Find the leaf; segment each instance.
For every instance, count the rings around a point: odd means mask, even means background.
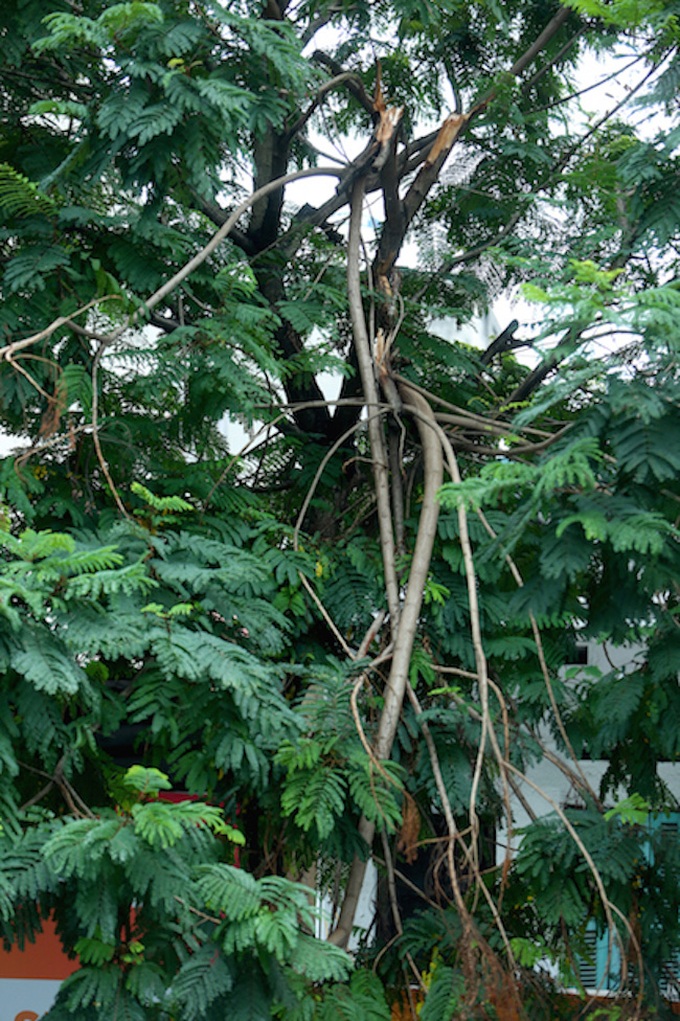
[[[437,1021],[442,1018],[451,1016],[458,1012],[463,994],[463,977],[450,968],[437,964],[434,970],[433,978],[420,1013],[420,1021]]]
[[[293,961],[293,967],[313,982],[345,981],[348,977],[353,968],[353,962],[349,954],[344,950],[307,934],[299,932],[295,945],[295,953]],[[378,996],[383,992],[380,983],[376,982]]]
[[[649,803],[637,793],[634,793],[623,799],[610,809],[604,813],[603,818],[607,821],[620,818],[622,822],[634,825],[643,825],[647,820],[650,809]]]
[[[75,1012],[84,1008],[95,1002],[105,1008],[113,1008],[118,992],[120,977],[120,973],[116,965],[111,965],[107,967],[83,967],[76,971],[64,982],[62,987],[63,995],[70,1011]]]
[[[261,899],[256,880],[247,872],[229,865],[200,866],[197,871],[198,878],[197,889],[207,905],[212,911],[223,912],[231,919],[238,921],[254,916],[260,909]]]
[[[174,512],[188,512],[194,510],[194,506],[184,499],[177,496],[171,496],[159,497],[153,494],[148,488],[137,482],[133,482],[130,487],[131,491],[141,498],[148,506],[161,513]]]
[[[51,695],[73,696],[82,688],[88,685],[86,674],[66,651],[59,641],[36,630],[26,631],[23,636],[22,647],[12,654],[12,667],[39,691],[43,691]]]
[[[286,782],[281,799],[281,807],[284,815],[294,816],[295,822],[304,830],[309,831],[313,826],[322,840],[330,834],[338,817],[343,813],[347,783],[342,771],[328,766],[321,766],[310,772],[300,771],[292,775]]]
[[[56,204],[51,198],[40,191],[38,185],[28,179],[8,163],[0,163],[0,208],[7,217],[48,216],[56,210]]]
[[[169,991],[168,998],[177,1004],[175,1010],[189,1021],[204,1017],[211,1003],[219,997],[223,997],[232,990],[234,980],[231,971],[218,946],[213,943],[207,943],[191,955],[182,965]]]
[[[70,260],[66,251],[58,245],[50,246],[32,246],[24,248],[20,253],[6,263],[4,282],[10,294],[27,290],[40,292],[46,289],[49,275],[60,268],[67,266]]]
[[[144,794],[157,795],[160,790],[171,790],[172,785],[167,775],[154,768],[149,768],[138,765],[133,765],[124,773],[123,784],[130,790]]]
[[[116,949],[115,945],[109,944],[97,939],[83,937],[75,943],[74,949],[80,959],[82,964],[98,967],[112,960]]]

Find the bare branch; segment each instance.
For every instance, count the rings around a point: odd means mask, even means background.
[[[375,114],[374,101],[366,91],[359,75],[348,71],[339,63],[327,54],[320,50],[316,50],[312,56],[314,61],[328,69],[337,78],[343,75],[350,75],[346,80],[348,89],[364,109],[372,118]]]
[[[118,301],[124,300],[121,295],[111,294],[94,299],[67,316],[60,317],[53,321],[48,327],[29,337],[19,341],[15,341],[0,349],[0,359],[9,360],[18,352],[49,337],[61,327],[69,324],[77,317],[104,302],[113,300]]]
[[[298,119],[286,132],[286,139],[290,140],[302,130],[318,107],[326,94],[334,89],[347,82],[353,81],[354,83],[362,81],[356,73],[348,71],[343,71],[322,85],[318,90],[313,100],[307,109],[302,113]]]
[[[240,218],[252,205],[272,192],[294,181],[315,176],[329,176],[341,179],[344,172],[336,167],[317,167],[298,170],[274,179],[256,190],[237,207],[209,242],[171,278],[149,297],[145,303],[145,309],[150,310],[157,305],[199,267],[219,246],[227,237]]]
[[[125,507],[113,479],[107,462],[103,453],[99,432],[99,409],[98,376],[99,367],[103,353],[106,347],[106,343],[102,342],[98,348],[93,361],[91,376],[92,388],[92,401],[91,412],[92,434],[96,456],[116,504],[123,516],[131,520],[131,516]]]
[[[352,197],[350,226],[347,261],[347,280],[350,314],[362,385],[368,413],[368,428],[374,477],[387,600],[393,634],[399,618],[399,594],[395,566],[395,546],[391,520],[388,464],[383,432],[379,414],[380,407],[367,327],[362,303],[359,260],[361,220],[364,188],[363,179],[358,179]]]
[[[513,76],[518,77],[533,61],[556,34],[571,15],[572,11],[567,7],[561,7],[542,31],[533,43],[518,60],[514,63],[509,72]]]

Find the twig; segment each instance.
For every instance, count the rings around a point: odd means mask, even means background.
[[[93,440],[96,456],[105,478],[109,486],[115,502],[121,512],[125,518],[132,521],[132,517],[124,505],[114,482],[102,450],[99,432],[99,423],[98,412],[99,408],[98,389],[98,369],[106,345],[103,341],[98,348],[93,361],[91,376],[92,392],[91,420]]]
[[[198,917],[202,920],[217,925],[222,924],[223,919],[209,915],[190,905],[186,900],[178,895],[173,895],[173,899],[192,914]]]
[[[57,329],[68,324],[77,317],[103,302],[111,300],[123,300],[121,295],[113,294],[94,299],[67,316],[60,317],[53,321],[49,326],[25,339],[11,343],[0,349],[0,359],[10,360],[15,353],[51,336]]]
[[[352,651],[318,594],[305,575],[299,570],[298,575],[305,589],[311,597],[319,610],[322,616],[346,655],[352,657]]]

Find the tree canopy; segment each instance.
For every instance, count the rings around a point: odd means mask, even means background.
[[[396,1004],[425,1021],[457,1017],[559,1017],[559,989],[577,986],[589,927],[607,933],[620,962],[618,1015],[658,1010],[680,942],[677,842],[666,840],[663,822],[677,808],[658,763],[677,762],[680,727],[678,600],[680,217],[678,105],[680,6],[666,0],[481,1],[226,0],[6,0],[0,11],[1,427],[16,446],[0,463],[0,816],[0,926],[5,943],[23,945],[52,914],[66,949],[80,959],[48,1019],[388,1019]],[[517,289],[538,309],[534,328],[509,322],[485,350],[440,336],[441,319],[454,331]],[[566,775],[574,797],[513,836],[512,805],[524,799],[526,769],[547,759]],[[368,859],[381,872],[377,933],[347,953]],[[583,642],[629,649],[626,668],[563,670]],[[595,62],[614,93],[583,81],[583,68]],[[607,763],[598,788],[581,764],[589,758]],[[498,865],[493,844],[502,826],[510,846]],[[236,444],[225,422],[241,423],[249,442]],[[332,917],[320,918],[314,891],[325,893]],[[407,912],[397,888],[416,898]]]

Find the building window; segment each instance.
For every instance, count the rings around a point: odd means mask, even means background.
[[[590,921],[585,935],[586,955],[579,960],[578,969],[580,981],[588,992],[616,992],[620,987],[621,965],[620,948],[613,941],[610,954],[608,933],[597,934],[595,923]],[[680,997],[680,951],[676,951],[674,955],[662,965],[662,975],[659,987],[662,996],[667,1000],[678,1001]],[[680,813],[670,813],[649,819],[647,826],[649,834],[660,833],[662,842],[680,841]],[[649,865],[654,866],[652,847],[649,843],[644,851]]]

